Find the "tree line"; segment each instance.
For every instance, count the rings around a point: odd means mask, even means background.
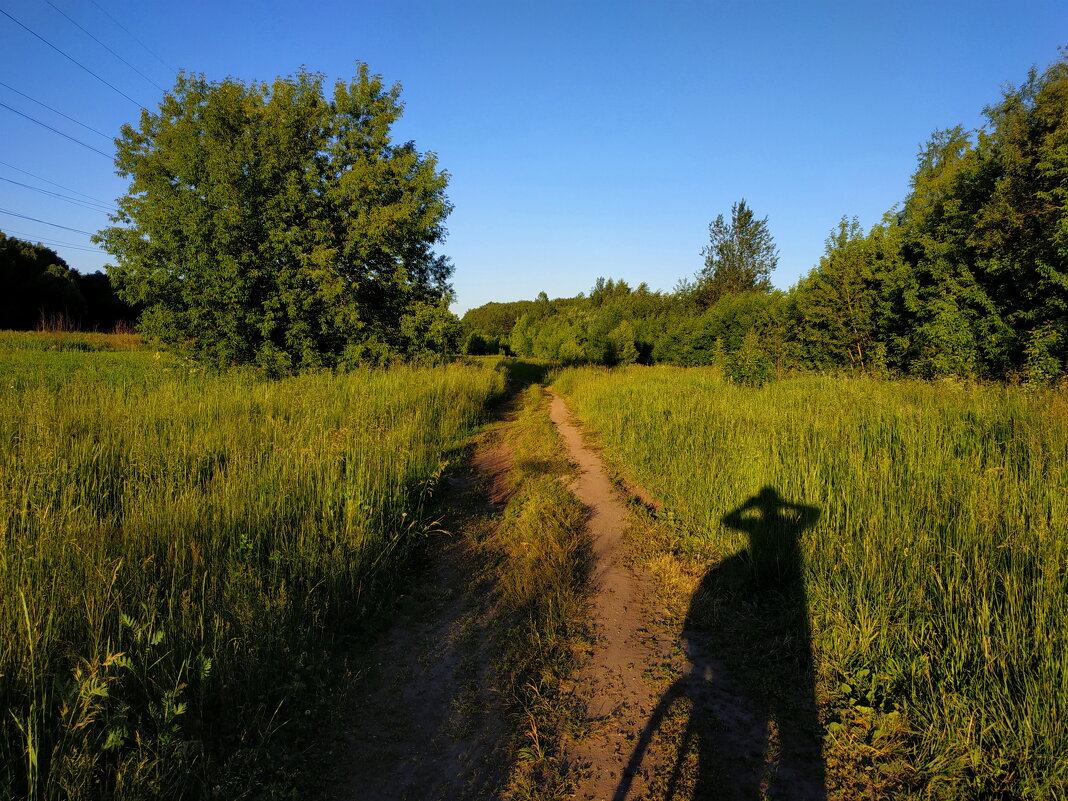
[[[1042,72],[1032,68],[1024,84],[1004,90],[1001,100],[985,109],[986,124],[974,133],[958,127],[936,131],[922,148],[905,199],[866,232],[855,219],[843,218],[827,238],[825,253],[816,267],[787,292],[773,289],[767,280],[778,259],[766,218],[759,219],[743,200],[711,224],[704,268],[666,294],[601,278],[589,293],[573,298],[488,304],[465,314],[470,352],[498,349],[570,363],[625,364],[629,363],[718,364],[739,380],[760,383],[775,373],[795,369],[842,369],[933,378],[954,376],[1049,382],[1063,375],[1068,357],[1068,61],[1063,57]]]
[[[32,330],[40,328],[112,331],[118,326],[132,326],[137,316],[137,309],[121,300],[117,295],[108,276],[99,272],[84,274],[74,270],[51,248],[0,233],[0,284],[5,288],[0,297],[0,330]]]

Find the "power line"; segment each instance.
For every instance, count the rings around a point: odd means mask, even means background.
[[[52,107],[30,96],[0,80],[0,85],[34,103],[47,109],[52,112],[61,116],[74,123],[111,141],[112,137]]]
[[[89,1],[116,25],[128,35],[143,48],[152,55],[164,66],[172,72],[176,72],[175,68],[169,64],[124,26],[113,16],[107,10],[102,7],[94,0]]]
[[[113,156],[59,130],[4,103],[0,102],[0,106],[45,128],[109,159]]]
[[[89,236],[93,236],[95,234],[83,230],[49,222],[8,210],[0,208],[0,213],[6,214],[23,219],[36,222],[58,228]]]
[[[84,197],[101,204],[107,205],[108,201],[104,201],[74,189],[47,179],[1,160],[0,165],[4,166],[48,184]]]
[[[137,101],[100,76],[56,46],[43,37],[38,34],[4,10],[0,8],[0,13],[7,17],[38,39],[104,84],[143,110],[147,110]]]
[[[162,92],[166,90],[117,53],[72,18],[49,0],[45,0],[49,5],[84,33],[91,38],[115,57]]]
[[[113,212],[118,212],[114,207],[109,207],[99,203],[87,201],[67,196],[54,192],[0,176],[0,180],[50,196],[59,199],[75,204],[94,211]]]
[[[86,252],[107,253],[107,251],[80,244],[72,243],[49,239],[42,239],[31,233],[20,231],[14,229],[6,228],[3,233],[19,235],[17,237],[30,237],[31,239],[24,240],[36,244],[40,244],[54,246],[61,246],[70,249]]]

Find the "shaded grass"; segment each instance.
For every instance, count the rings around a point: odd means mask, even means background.
[[[585,634],[591,547],[584,510],[561,481],[573,472],[548,413],[549,399],[541,386],[531,385],[519,395],[515,419],[505,424],[499,432],[514,452],[514,468],[508,476],[513,490],[499,523],[480,546],[491,562],[500,610],[497,636],[501,654],[497,667],[500,691],[516,718],[519,734],[514,745],[515,763],[508,797],[519,799],[548,799],[571,797],[572,781],[560,759],[563,733],[577,725],[577,711],[561,689],[572,671]]]
[[[243,374],[209,376],[150,353],[8,352],[0,360],[0,634],[0,796],[32,798],[177,798],[203,795],[207,787],[228,798],[246,791],[262,744],[290,713],[285,700],[299,692],[322,647],[377,615],[411,542],[428,526],[427,499],[449,459],[482,416],[485,403],[504,388],[500,374],[476,367],[361,371],[340,377],[321,373],[268,383]]]
[[[619,371],[577,370],[561,373],[555,386],[606,447],[606,454],[624,474],[646,487],[665,505],[659,521],[670,529],[663,547],[692,573],[663,568],[664,580],[685,588],[699,574],[747,546],[744,538],[721,522],[724,515],[765,486],[775,487],[784,497],[821,508],[820,520],[801,540],[818,695],[827,729],[825,759],[831,795],[843,798],[1053,798],[1068,793],[1068,741],[1063,735],[1068,703],[1068,540],[1068,400],[1059,392],[1026,392],[1015,388],[808,377],[753,390],[726,384],[709,369],[633,368]]]

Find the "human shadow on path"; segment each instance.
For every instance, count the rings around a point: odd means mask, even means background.
[[[614,801],[629,799],[635,774],[644,769],[648,798],[753,801],[764,798],[815,801],[826,800],[809,625],[800,536],[819,519],[818,508],[786,501],[768,485],[722,518],[723,526],[749,534],[748,548],[720,563],[705,575],[691,599],[682,636],[691,667],[667,689],[644,727],[614,795]],[[677,755],[667,761],[648,759],[654,751],[675,750]],[[653,747],[655,739],[676,744]]]

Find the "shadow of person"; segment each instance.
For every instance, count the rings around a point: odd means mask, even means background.
[[[644,727],[614,795],[614,801],[629,799],[635,775],[642,769],[646,777],[644,798],[821,801],[826,797],[816,704],[810,633],[800,537],[820,517],[818,508],[786,501],[769,485],[721,518],[723,526],[748,534],[748,548],[718,564],[701,579],[685,618],[682,636],[691,667],[667,689]]]

